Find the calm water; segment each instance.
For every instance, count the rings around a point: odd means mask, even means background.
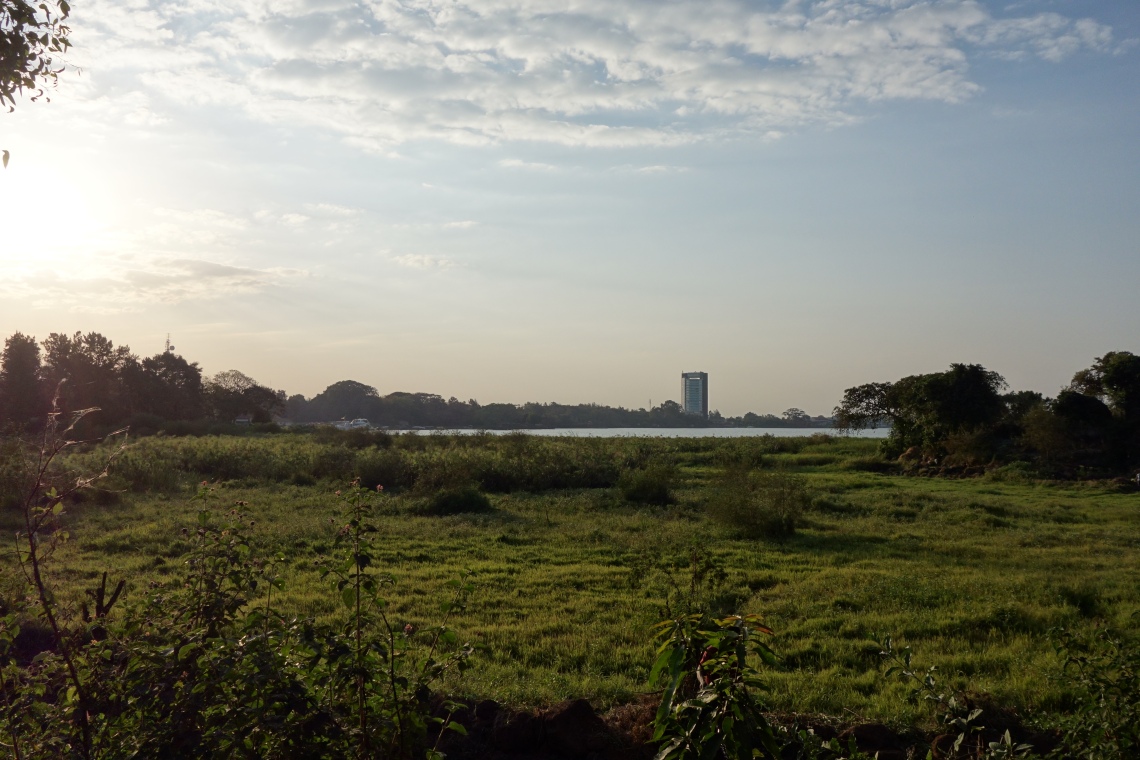
[[[481,431],[468,429],[450,430],[393,430],[389,432],[413,433],[427,435],[438,433],[457,434],[473,434],[481,432],[497,435],[519,432],[537,436],[598,437],[707,437],[728,438],[751,437],[769,435],[777,437],[802,437],[819,433],[835,435],[833,430],[825,428],[556,428],[554,429],[496,430]],[[851,437],[874,438],[886,438],[890,428],[851,432]]]

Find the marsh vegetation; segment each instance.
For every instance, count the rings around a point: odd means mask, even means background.
[[[320,434],[142,439],[117,453],[107,478],[66,499],[61,519],[72,537],[51,558],[51,578],[61,614],[79,620],[86,590],[98,586],[103,573],[126,582],[120,605],[133,605],[164,583],[184,577],[199,512],[240,513],[251,556],[273,558],[275,585],[251,588],[243,603],[256,610],[269,592],[280,614],[334,627],[341,621],[345,603],[322,576],[344,533],[335,495],[352,481],[376,494],[370,563],[392,579],[383,592],[393,629],[415,630],[434,619],[453,579],[467,577],[473,585],[467,609],[450,622],[480,653],[467,673],[441,672],[439,687],[451,695],[533,706],[584,696],[601,707],[632,701],[653,690],[651,629],[659,620],[679,614],[758,614],[771,630],[780,665],[766,671],[768,709],[920,726],[933,720],[926,706],[906,700],[907,685],[884,678],[880,655],[885,634],[921,653],[949,689],[973,693],[1042,722],[1070,713],[1077,697],[1049,632],[1088,636],[1108,628],[1130,634],[1140,605],[1140,497],[1131,486],[1106,481],[1054,482],[1031,479],[1019,468],[994,468],[986,476],[954,479],[910,476],[879,456],[878,442],[830,437],[728,439],[556,439],[525,436],[424,436],[325,431]],[[113,452],[110,442],[65,455],[61,469],[90,472]],[[30,592],[7,557],[3,595],[9,610]],[[2,516],[6,533],[22,530],[10,506]],[[29,618],[23,640],[30,647],[39,622]]]

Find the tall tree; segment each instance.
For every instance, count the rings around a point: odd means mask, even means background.
[[[69,412],[98,407],[102,412],[92,420],[101,425],[120,425],[126,423],[131,411],[130,401],[123,382],[124,371],[136,360],[127,346],[116,346],[107,338],[96,332],[85,333],[77,332],[71,336],[52,332],[44,342],[44,373],[51,387],[63,383],[60,394],[63,411]]]
[[[202,372],[197,363],[189,362],[181,356],[170,351],[165,351],[123,368],[132,411],[156,416],[166,420],[188,420],[203,417],[204,411]]]
[[[0,359],[0,426],[22,428],[33,425],[45,415],[47,405],[41,373],[42,369],[40,348],[34,337],[17,332],[6,339],[3,353]]]
[[[1076,373],[1070,386],[1071,390],[1102,401],[1110,408],[1115,421],[1108,436],[1108,453],[1113,467],[1140,465],[1140,357],[1126,351],[1108,353],[1096,359],[1092,367]]]
[[[227,370],[216,374],[203,384],[204,397],[214,417],[220,420],[231,421],[242,415],[250,415],[255,422],[270,422],[273,414],[283,409],[285,401],[282,394],[258,383],[252,378],[236,370]]]
[[[1092,367],[1080,371],[1075,374],[1070,386],[1072,390],[1101,399],[1110,406],[1115,413],[1129,421],[1140,421],[1140,357],[1126,351],[1110,352],[1096,359]]]
[[[377,415],[379,397],[376,388],[356,381],[346,380],[334,383],[310,400],[307,411],[313,421],[324,421],[340,419],[369,418]]]
[[[940,452],[950,435],[994,429],[1006,413],[1007,407],[1002,392],[1007,385],[1001,376],[978,365],[953,364],[948,371],[907,377],[893,383],[873,383],[846,389],[842,403],[835,409],[836,426],[841,429],[861,429],[888,421],[892,431],[885,444],[888,452],[896,454],[916,445],[931,455]]]

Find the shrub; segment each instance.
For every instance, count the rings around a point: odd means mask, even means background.
[[[714,489],[705,509],[711,518],[733,529],[746,538],[783,539],[793,534],[802,513],[811,503],[803,478],[781,471],[762,472],[750,471],[743,468],[733,468],[726,471]]]
[[[434,685],[454,682],[476,650],[449,627],[450,618],[463,611],[473,587],[466,578],[451,581],[438,625],[397,620],[382,592],[396,581],[375,564],[374,494],[354,486],[346,496],[334,555],[321,562],[322,577],[331,581],[344,608],[339,624],[285,618],[274,606],[283,584],[277,573],[285,555],[268,560],[255,556],[245,517],[235,509],[219,520],[200,510],[196,530],[184,529],[184,574],[152,585],[144,601],[112,615],[126,582],[120,581],[108,595],[107,573],[81,607],[81,619],[64,617],[44,572],[54,549],[67,537],[60,524],[64,502],[106,475],[106,468],[95,476],[75,479],[57,491],[41,475],[20,505],[30,532],[15,544],[15,558],[33,592],[0,604],[0,745],[14,749],[14,757],[108,758],[117,757],[242,758],[373,758],[442,760],[438,736],[463,729],[450,718],[463,706],[451,700],[428,699]],[[67,445],[67,430],[50,438],[43,455],[49,465]],[[202,501],[216,497],[204,484],[197,494]]]
[[[1051,635],[1059,655],[1063,658],[1067,682],[1077,688],[1075,709],[1061,720],[1062,746],[1058,755],[1103,760],[1122,760],[1136,757],[1140,749],[1140,646],[1134,641],[1107,630],[1101,630],[1092,635],[1079,636],[1065,630],[1058,630]]]
[[[625,499],[632,502],[666,506],[674,501],[672,488],[677,474],[673,467],[665,464],[654,464],[642,470],[628,470],[621,475],[618,485]]]
[[[699,615],[692,615],[661,623],[656,628],[657,656],[649,678],[651,683],[661,682],[664,686],[661,703],[654,720],[653,740],[663,745],[656,757],[660,760],[688,760],[692,758],[775,758],[780,756],[782,742],[765,715],[761,695],[767,689],[761,671],[751,664],[755,660],[772,667],[778,663],[775,653],[761,639],[761,635],[771,635],[772,631],[761,623],[758,616],[732,616],[718,620]]]
[[[493,507],[488,497],[473,486],[446,489],[436,494],[428,503],[425,511],[429,514],[440,516],[473,513],[482,513],[492,511]]]
[[[24,448],[17,439],[0,439],[0,510],[11,509],[17,509],[20,503],[21,492],[25,489],[26,474],[24,464]]]
[[[897,472],[899,468],[897,463],[886,460],[879,456],[867,456],[850,459],[843,464],[843,469],[860,472],[885,473]]]
[[[355,473],[363,487],[373,490],[379,485],[390,491],[397,491],[413,486],[416,480],[415,468],[407,456],[396,450],[389,448],[376,448],[358,452],[355,461]]]
[[[983,464],[993,460],[996,452],[996,443],[994,434],[989,430],[983,429],[964,430],[948,435],[942,443],[946,453],[945,463],[949,465],[969,466]]]

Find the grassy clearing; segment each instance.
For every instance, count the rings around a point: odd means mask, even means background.
[[[382,561],[398,581],[390,597],[398,617],[415,623],[433,619],[447,579],[472,571],[479,589],[457,627],[489,648],[458,689],[469,695],[528,705],[584,696],[602,705],[625,701],[644,691],[652,656],[647,628],[659,619],[670,580],[687,588],[692,555],[715,561],[727,574],[714,593],[724,606],[761,614],[778,635],[773,643],[787,667],[772,675],[772,701],[778,709],[914,723],[923,717],[904,700],[902,687],[881,677],[876,638],[888,632],[951,683],[990,693],[998,702],[1026,711],[1063,711],[1067,697],[1046,632],[1055,626],[1132,628],[1140,602],[1140,496],[1097,484],[1045,484],[1009,476],[966,480],[909,478],[881,472],[874,441],[806,439],[547,440],[517,436],[350,442],[279,435],[262,439],[147,439],[131,452],[116,476],[127,492],[116,505],[90,501],[71,507],[71,541],[53,560],[62,596],[74,600],[106,569],[126,579],[135,597],[148,581],[179,571],[183,527],[192,526],[199,504],[190,498],[195,481],[216,480],[214,509],[225,512],[241,501],[265,555],[283,552],[288,586],[280,604],[299,615],[322,618],[339,614],[337,596],[319,579],[314,562],[330,549],[336,529],[334,489],[371,462],[400,475],[393,494],[382,499]],[[781,468],[805,477],[813,502],[796,534],[781,543],[746,540],[705,517],[703,508],[714,479],[725,463],[743,461],[764,468]],[[617,482],[627,469],[672,466],[673,503],[658,507],[626,501]],[[474,484],[490,492],[491,512],[427,517],[422,510],[438,489]]]

